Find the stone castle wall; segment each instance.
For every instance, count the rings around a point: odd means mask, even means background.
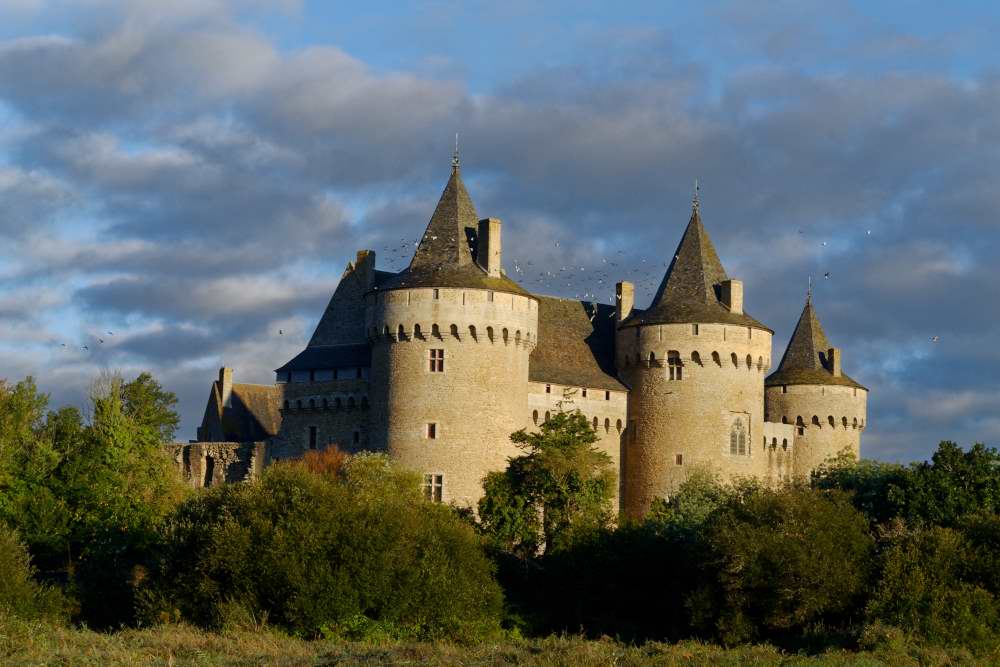
[[[310,428],[316,427],[316,449],[321,450],[333,445],[350,454],[371,449],[369,419],[370,409],[368,369],[361,369],[364,377],[320,382],[287,383],[282,385],[284,393],[281,430],[273,445],[271,454],[272,458],[288,458],[301,456],[310,449]]]
[[[769,387],[765,391],[765,411],[769,421],[782,422],[791,425],[796,432],[793,476],[800,479],[808,478],[811,471],[826,460],[845,450],[850,451],[856,458],[860,458],[860,437],[866,425],[867,391],[861,388],[833,385],[782,385]]]
[[[694,469],[712,469],[725,479],[748,476],[764,477],[767,472],[767,458],[761,446],[764,431],[763,380],[771,365],[771,332],[761,329],[719,324],[665,324],[622,328],[617,332],[616,361],[624,381],[630,388],[622,470],[625,480],[623,510],[627,517],[643,516],[655,498],[671,495]],[[679,353],[681,379],[670,380],[670,352]],[[732,454],[731,444],[734,429],[742,433],[743,451]]]
[[[482,479],[488,472],[505,468],[508,458],[519,454],[508,437],[528,422],[527,392],[529,355],[537,337],[538,303],[530,297],[472,289],[399,289],[368,295],[366,323],[373,349],[371,400],[371,446],[386,451],[402,465],[423,474],[444,475],[442,501],[474,507],[482,493]],[[444,372],[431,372],[431,350],[444,350]],[[429,437],[428,424],[434,424],[434,438]]]
[[[194,443],[171,443],[166,446],[183,478],[194,488],[210,487],[223,483],[244,481],[257,477],[263,469],[267,452],[265,443],[211,442],[196,442]]]

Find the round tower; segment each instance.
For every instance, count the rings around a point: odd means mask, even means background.
[[[632,518],[642,517],[654,499],[672,494],[695,469],[710,469],[727,478],[764,474],[766,466],[761,444],[763,435],[763,379],[770,366],[772,331],[743,311],[742,282],[729,279],[704,228],[696,201],[691,218],[650,309],[631,313],[632,287],[627,283],[619,284],[619,322],[616,341],[616,363],[621,377],[630,388],[627,427],[623,444],[624,512]]]
[[[504,469],[508,458],[519,453],[508,437],[526,423],[529,355],[537,339],[538,301],[505,276],[500,267],[500,220],[490,219],[479,221],[456,165],[409,267],[366,295],[366,326],[372,347],[371,414],[371,437],[374,448],[384,448],[395,460],[423,476],[425,493],[434,500],[474,506],[482,494],[482,478],[491,471]]]
[[[793,474],[800,479],[807,478],[814,469],[828,459],[846,451],[859,458],[861,434],[865,428],[868,390],[842,372],[841,350],[831,346],[824,333],[814,309],[810,294],[778,368],[765,382],[765,412],[767,420],[795,425],[794,453],[792,466]]]

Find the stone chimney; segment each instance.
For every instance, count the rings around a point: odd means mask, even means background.
[[[623,281],[616,284],[616,321],[621,322],[628,318],[632,311],[634,306],[634,284],[627,281]]]
[[[834,347],[828,349],[827,356],[829,369],[834,377],[841,377],[842,375],[841,364],[842,360],[841,356],[842,354],[840,349]]]
[[[225,407],[231,407],[231,399],[233,383],[233,368],[222,367],[219,372],[219,387],[222,405]]]
[[[501,253],[502,249],[501,238],[501,220],[496,218],[487,218],[479,221],[478,226],[477,251],[476,255],[478,264],[492,277],[501,277]]]
[[[354,270],[362,284],[365,290],[371,289],[374,285],[376,253],[372,250],[358,250],[356,254],[356,260],[354,264]]]
[[[729,308],[730,312],[737,314],[743,314],[743,286],[742,281],[736,280],[726,280],[721,283],[721,300],[723,304]]]

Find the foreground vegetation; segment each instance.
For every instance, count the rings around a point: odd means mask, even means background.
[[[0,382],[0,664],[491,664],[975,665],[1000,663],[1000,452],[978,444],[967,450],[942,442],[931,461],[907,466],[840,460],[828,462],[809,482],[776,489],[748,480],[722,484],[707,471],[696,472],[674,496],[658,501],[644,521],[617,524],[610,503],[617,482],[608,458],[595,449],[596,436],[580,413],[558,413],[536,431],[512,434],[522,453],[488,478],[477,515],[424,500],[416,477],[380,455],[345,456],[334,448],[268,467],[259,480],[195,491],[186,487],[162,447],[176,428],[175,398],[146,373],[131,381],[108,375],[95,383],[91,408],[50,410],[30,380],[13,385]]]
[[[574,636],[478,643],[469,647],[450,643],[385,642],[299,639],[275,631],[245,630],[217,634],[184,625],[166,625],[151,629],[127,630],[112,634],[0,618],[0,662],[11,667],[53,665],[91,667],[235,667],[250,666],[299,667],[331,665],[346,667],[367,667],[386,665],[428,665],[432,667],[523,665],[527,667],[605,667],[609,665],[644,667],[981,667],[996,664],[996,657],[975,657],[965,650],[915,646],[897,637],[884,637],[867,649],[856,652],[837,650],[815,655],[792,655],[770,646],[746,646],[730,649],[695,641],[672,643],[649,642],[639,646],[608,640],[588,640]]]

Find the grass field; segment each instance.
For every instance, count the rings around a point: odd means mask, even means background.
[[[18,621],[0,621],[0,664],[6,666],[79,665],[107,667],[203,666],[207,667],[254,666],[303,667],[317,665],[336,665],[346,667],[386,665],[459,665],[466,667],[505,665],[593,667],[602,666],[771,666],[836,667],[996,665],[996,658],[975,659],[963,651],[895,647],[860,653],[838,652],[812,656],[789,655],[769,646],[752,646],[729,649],[693,642],[674,644],[651,643],[636,647],[612,641],[590,641],[577,638],[552,638],[463,647],[446,644],[413,643],[377,645],[368,643],[300,640],[271,631],[214,634],[179,625],[107,634]]]

